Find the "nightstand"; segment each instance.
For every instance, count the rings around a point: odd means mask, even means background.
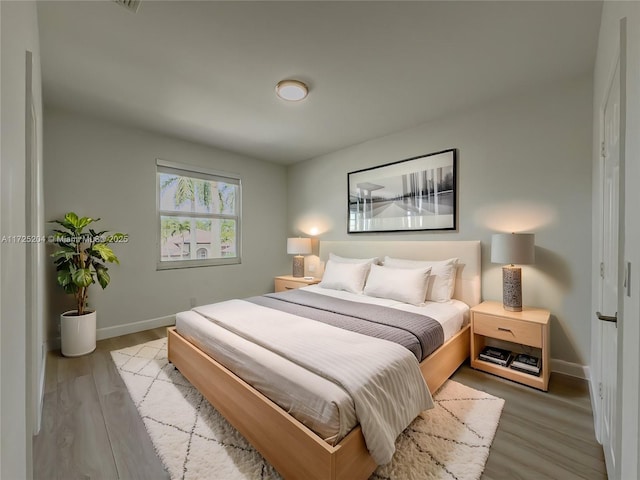
[[[505,310],[500,302],[485,301],[471,309],[471,367],[546,391],[548,387],[550,372],[550,311],[538,308],[526,307],[520,312],[514,312]],[[509,349],[517,353],[526,353],[540,357],[542,361],[542,369],[539,376],[528,374],[479,359],[478,356],[486,344],[492,344],[491,339],[507,342],[496,346]]]
[[[274,280],[275,284],[275,292],[280,292],[288,290],[295,289],[311,285],[320,283],[321,279],[320,278],[306,279],[302,277],[294,277],[290,275],[286,275],[282,276],[276,276]]]

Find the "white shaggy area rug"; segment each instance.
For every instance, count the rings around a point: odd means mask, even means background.
[[[114,361],[144,422],[157,452],[172,479],[272,480],[282,478],[250,445],[166,359],[166,339],[158,339],[147,343],[111,352]],[[476,480],[481,476],[504,404],[504,400],[450,380],[434,394],[435,408],[424,412],[401,434],[396,443],[397,450],[391,463],[378,467],[370,480],[425,480],[429,479]]]

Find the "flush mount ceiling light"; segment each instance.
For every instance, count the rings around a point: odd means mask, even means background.
[[[307,96],[308,92],[308,88],[303,82],[295,80],[281,80],[276,86],[276,92],[278,96],[284,100],[291,101],[299,101],[303,99]]]

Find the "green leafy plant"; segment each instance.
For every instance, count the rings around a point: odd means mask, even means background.
[[[118,259],[109,245],[111,243],[123,243],[128,241],[128,236],[121,233],[116,233],[108,235],[106,231],[97,232],[91,228],[85,229],[100,218],[80,217],[73,212],[68,212],[62,220],[53,220],[65,229],[54,229],[53,241],[59,248],[51,256],[55,258],[58,284],[62,286],[65,292],[75,297],[77,315],[84,315],[87,308],[88,288],[97,281],[104,290],[109,284],[111,279],[105,263],[119,263]]]

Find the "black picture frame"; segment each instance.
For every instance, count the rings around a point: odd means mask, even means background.
[[[457,149],[449,149],[348,173],[347,233],[359,233],[438,230],[457,230]]]

